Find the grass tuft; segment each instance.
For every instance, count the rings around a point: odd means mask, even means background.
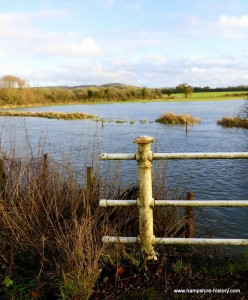
[[[199,123],[202,121],[198,118],[195,118],[188,114],[176,115],[175,113],[169,112],[167,113],[166,113],[159,118],[154,121],[160,123],[164,124],[177,125],[181,125],[185,124],[194,125]]]
[[[248,129],[248,120],[247,118],[235,117],[229,116],[231,117],[225,116],[227,117],[224,117],[216,123],[225,127],[233,127],[244,128]]]

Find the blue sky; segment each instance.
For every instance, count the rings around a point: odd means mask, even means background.
[[[175,86],[181,83],[186,83],[196,86],[234,86],[248,83],[248,0],[240,0],[108,0],[22,0],[0,0],[0,77],[9,74],[18,76],[27,80],[31,86],[101,84],[115,82],[148,87],[166,87]]]

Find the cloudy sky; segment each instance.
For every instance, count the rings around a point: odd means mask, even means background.
[[[27,80],[31,86],[58,85],[65,85],[72,86],[86,84],[101,84],[115,82],[148,87],[168,87],[183,83],[187,83],[196,86],[234,86],[248,83],[248,0],[87,0],[0,0],[0,77],[9,74],[18,76]]]

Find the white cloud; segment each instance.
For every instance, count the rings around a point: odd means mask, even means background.
[[[229,28],[248,29],[248,15],[244,15],[240,17],[233,16],[221,15],[219,18],[219,22],[220,26],[224,27],[225,28]]]
[[[70,56],[74,56],[74,57],[78,56],[97,57],[101,55],[102,51],[94,39],[90,38],[86,38],[79,41],[77,41],[69,43],[63,43],[62,39],[58,42],[55,44],[51,44],[46,46],[46,49],[43,51],[50,55]]]
[[[145,56],[135,61],[130,58],[115,59],[105,58],[101,60],[87,60],[83,62],[74,61],[65,63],[56,62],[52,68],[46,67],[38,72],[33,72],[30,77],[34,83],[41,81],[43,85],[54,85],[58,84],[65,85],[100,84],[112,82],[120,82],[133,85],[152,87],[157,87],[174,86],[180,83],[185,82],[194,86],[209,86],[213,87],[220,86],[233,86],[243,84],[247,84],[248,78],[247,70],[248,64],[233,56],[224,55],[220,56],[204,57],[200,59],[193,59],[165,57],[158,55],[154,57]]]
[[[221,15],[218,20],[218,25],[220,32],[221,35],[229,39],[242,40],[246,39],[248,36],[248,15],[242,15],[241,17],[233,16]]]
[[[41,10],[30,13],[20,14],[16,13],[12,14],[0,14],[0,33],[1,53],[11,55],[14,57],[21,55],[35,55],[35,57],[52,55],[53,56],[66,56],[70,57],[72,56],[97,57],[101,55],[102,51],[97,43],[93,38],[85,36],[79,32],[66,32],[62,33],[50,31],[37,24],[39,20],[44,22],[44,18],[52,19],[67,15],[65,10],[50,10]]]
[[[29,15],[30,14],[20,13],[0,13],[0,21],[1,27],[4,26],[14,26],[18,24],[22,24],[22,26],[29,25],[32,21],[32,20]]]

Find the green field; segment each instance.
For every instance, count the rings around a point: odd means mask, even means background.
[[[187,99],[184,94],[173,94],[169,97],[165,96],[164,100],[169,99],[167,100],[187,101],[198,101],[196,100],[203,101],[221,100],[236,99],[247,99],[248,97],[248,92],[240,91],[231,91],[227,92],[205,92],[193,93],[189,95]]]

